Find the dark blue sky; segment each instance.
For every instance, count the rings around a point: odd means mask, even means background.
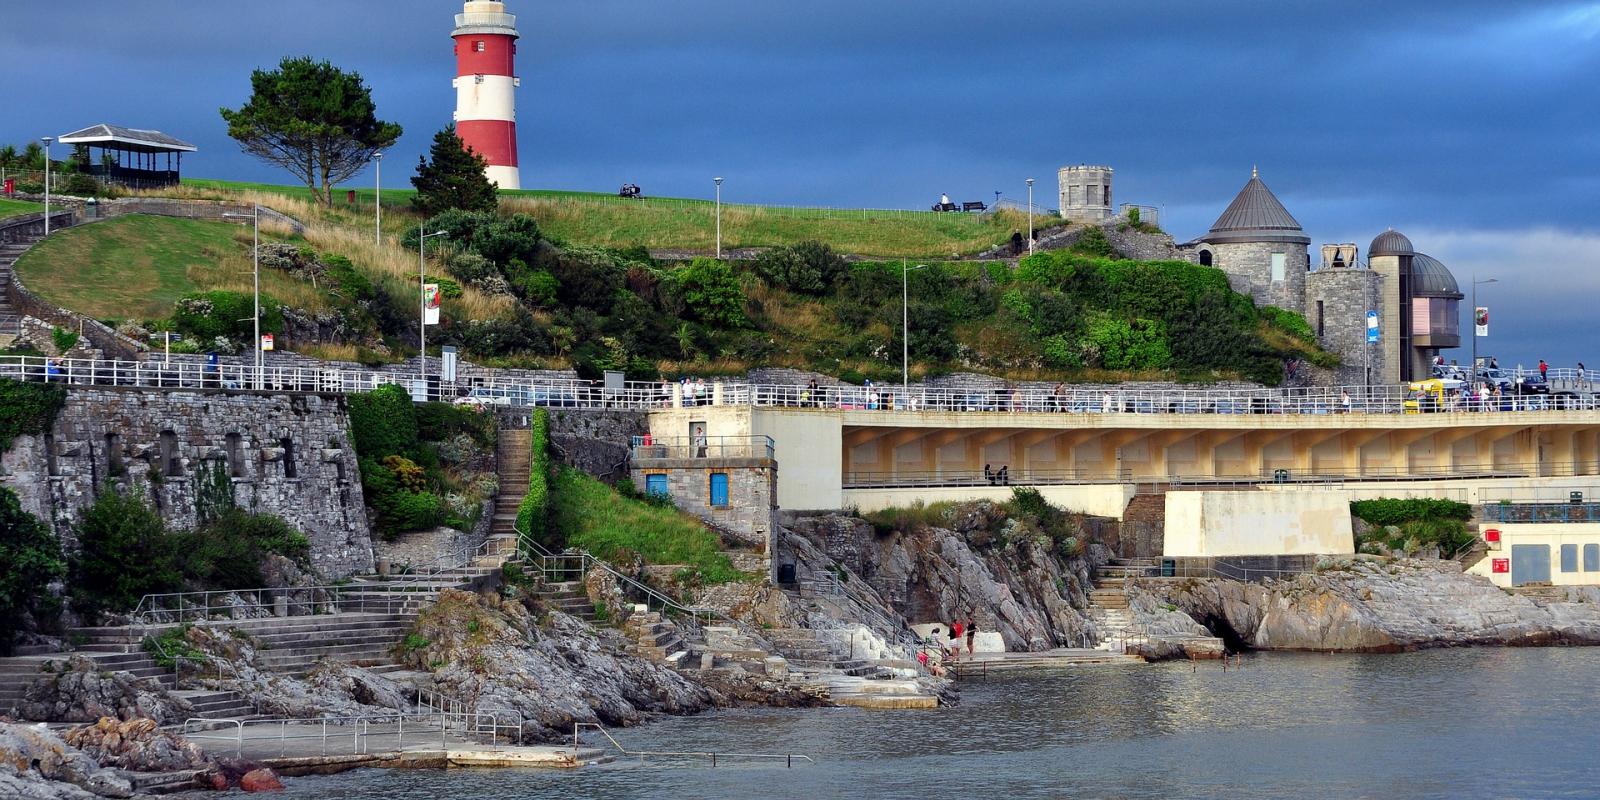
[[[1500,279],[1479,298],[1496,310],[1491,350],[1510,360],[1580,360],[1600,319],[1589,299],[1600,293],[1600,3],[1487,0],[1298,2],[1151,0],[1137,4],[947,0],[781,3],[770,0],[510,0],[521,27],[519,128],[524,186],[611,191],[627,180],[659,195],[710,196],[712,175],[726,176],[725,197],[740,201],[855,207],[924,207],[943,190],[957,199],[1023,198],[1025,176],[1038,178],[1038,203],[1054,206],[1055,169],[1070,162],[1114,165],[1117,200],[1160,206],[1179,241],[1201,235],[1248,177],[1253,163],[1316,241],[1368,241],[1390,225],[1453,268],[1465,289],[1472,273]],[[287,182],[287,176],[242,155],[227,137],[216,108],[245,100],[250,70],[292,53],[326,57],[367,77],[383,115],[408,131],[390,158],[386,182],[398,186],[453,107],[450,29],[459,4],[448,0],[215,2],[81,0],[72,4],[9,3],[0,32],[0,141],[17,143],[102,121],[163,130],[200,145],[185,171],[194,176]]]

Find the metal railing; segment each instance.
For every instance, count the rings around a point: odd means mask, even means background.
[[[1440,404],[1410,401],[1403,386],[1272,389],[1051,389],[1031,387],[1002,390],[883,386],[816,386],[713,382],[702,389],[678,383],[629,381],[619,389],[588,381],[521,377],[511,373],[479,372],[453,382],[401,369],[360,369],[329,366],[265,366],[259,370],[250,364],[158,359],[129,361],[0,356],[0,377],[88,386],[120,386],[159,389],[328,393],[359,393],[399,384],[416,400],[434,400],[486,406],[647,409],[732,405],[810,408],[849,411],[912,411],[954,413],[1125,415],[1228,415],[1449,414],[1519,412],[1592,411],[1600,407],[1600,395],[1510,395],[1476,402],[1457,397]]]
[[[702,751],[665,751],[631,750],[621,744],[601,725],[593,723],[574,723],[572,739],[572,745],[575,757],[581,745],[580,732],[586,729],[596,731],[623,756],[639,759],[642,764],[647,758],[688,758],[707,761],[711,767],[716,767],[720,761],[734,760],[741,761],[782,761],[791,769],[796,761],[816,764],[811,757],[799,754],[746,753]]]
[[[749,436],[715,436],[692,438],[657,438],[649,436],[632,436],[632,456],[635,461],[654,459],[684,459],[707,458],[715,459],[738,458],[774,458],[775,444],[771,437],[762,435]]]
[[[416,744],[437,742],[443,750],[451,732],[462,738],[498,745],[503,737],[514,742],[521,732],[520,726],[502,725],[494,714],[474,711],[460,712],[425,709],[368,715],[328,716],[310,718],[226,719],[188,718],[178,733],[190,740],[232,743],[236,757],[243,757],[247,729],[276,728],[276,737],[269,732],[259,737],[264,746],[277,742],[279,757],[287,756],[291,742],[316,741],[320,755],[361,755],[373,753],[373,743],[393,739],[393,751],[404,750],[408,734]],[[230,727],[231,734],[218,734],[211,731]]]
[[[1579,523],[1600,521],[1600,503],[1508,503],[1482,504],[1481,516],[1484,522],[1510,523]]]

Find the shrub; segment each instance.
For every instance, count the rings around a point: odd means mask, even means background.
[[[1472,510],[1469,504],[1449,500],[1429,498],[1380,498],[1375,500],[1355,501],[1350,504],[1352,515],[1375,526],[1403,525],[1408,522],[1446,520],[1465,521],[1471,518]]]
[[[548,428],[548,410],[536,409],[530,420],[530,466],[529,489],[519,505],[516,527],[519,531],[527,534],[535,541],[545,542],[550,499],[548,482],[550,470]]]
[[[208,341],[223,338],[236,342],[250,342],[254,334],[251,320],[255,308],[253,295],[241,292],[217,290],[207,292],[191,293],[179,299],[175,305],[171,323],[174,329],[190,340]],[[263,293],[261,297],[261,331],[266,332],[279,332],[283,327],[283,318],[279,304]]]
[[[689,264],[678,268],[669,274],[669,284],[691,318],[716,326],[726,328],[740,327],[747,323],[744,307],[745,298],[736,276],[729,264],[711,259],[697,258]]]
[[[74,529],[80,550],[69,562],[74,606],[90,618],[107,609],[132,610],[144,594],[172,592],[181,588],[182,576],[178,558],[179,542],[167,530],[159,514],[137,498],[108,490],[86,509]]]
[[[388,456],[412,452],[418,444],[418,427],[415,407],[408,393],[399,385],[389,384],[367,393],[355,394],[348,397],[353,444],[360,458],[382,459]]]
[[[0,452],[8,450],[18,435],[39,435],[49,430],[53,424],[56,416],[65,403],[66,391],[64,387],[55,384],[26,383],[0,377]]]
[[[64,353],[76,345],[80,339],[80,335],[75,331],[66,330],[58,327],[53,327],[51,333],[52,341],[58,353]]]
[[[1313,343],[1317,340],[1311,327],[1304,317],[1298,313],[1273,306],[1265,306],[1258,309],[1259,316],[1270,325],[1286,332],[1296,338],[1308,343]]]
[[[798,293],[816,296],[827,294],[836,288],[849,269],[848,263],[825,244],[815,241],[805,241],[795,245],[772,248],[761,255],[752,266],[754,273],[770,285]]]
[[[43,588],[66,575],[66,565],[59,540],[47,525],[22,509],[17,495],[9,489],[0,488],[0,565],[5,565],[0,570],[0,654],[9,654],[13,637],[27,616],[37,617],[53,610]]]
[[[1092,225],[1084,228],[1082,233],[1070,248],[1071,252],[1102,258],[1120,258],[1121,255],[1106,237],[1103,231],[1100,227]]]
[[[427,490],[427,479],[424,470],[414,462],[404,456],[396,455],[391,455],[383,458],[381,462],[384,467],[389,470],[398,486],[404,491],[421,492]]]
[[[481,446],[492,447],[496,443],[497,421],[493,411],[441,402],[429,402],[413,406],[419,431],[428,430],[430,439],[436,441],[446,441],[463,434],[469,436],[473,442]]]

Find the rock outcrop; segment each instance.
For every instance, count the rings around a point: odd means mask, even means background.
[[[192,709],[189,703],[171,695],[156,681],[136,677],[126,672],[105,672],[92,660],[83,656],[72,656],[60,664],[60,671],[41,675],[26,691],[16,706],[22,718],[58,722],[95,722],[104,717],[126,720],[145,718],[164,724],[182,720]]]
[[[598,723],[610,726],[633,725],[657,713],[689,714],[717,706],[720,697],[706,687],[688,680],[665,666],[624,652],[629,641],[613,630],[598,630],[561,612],[551,612],[541,626],[523,602],[447,589],[419,618],[406,659],[414,668],[430,671],[440,692],[494,718],[496,724],[515,728],[519,742],[554,741],[571,736],[574,722]]]
[[[1389,652],[1437,646],[1482,645],[1600,644],[1600,592],[1570,592],[1564,600],[1546,601],[1510,594],[1481,577],[1464,574],[1455,561],[1397,560],[1361,556],[1330,562],[1317,572],[1258,585],[1211,579],[1174,582],[1140,581],[1130,587],[1136,603],[1170,603],[1235,647],[1282,650]]]
[[[107,716],[93,724],[73,728],[62,734],[62,741],[85,754],[102,766],[140,772],[162,772],[207,769],[211,761],[197,744],[161,729],[151,719],[138,719],[120,722]]]
[[[125,798],[134,794],[131,784],[111,769],[101,767],[94,759],[63,741],[58,735],[41,725],[25,725],[0,722],[0,797],[28,800],[87,800],[98,797]]]
[[[327,660],[319,662],[304,678],[270,671],[258,665],[256,647],[249,637],[204,626],[197,626],[184,632],[186,644],[203,654],[212,662],[204,671],[210,675],[222,674],[223,679],[206,678],[202,682],[214,687],[232,690],[247,698],[257,714],[272,717],[307,718],[326,716],[364,716],[412,708],[410,697],[399,684],[369,670],[342,662]]]
[[[1081,556],[1062,556],[1048,538],[1020,529],[996,503],[980,502],[951,506],[937,525],[918,523],[903,525],[881,535],[862,519],[832,515],[792,519],[790,529],[815,544],[826,556],[861,577],[910,623],[945,622],[958,618],[976,620],[980,630],[1000,632],[1009,651],[1036,651],[1069,645],[1097,632],[1085,612],[1092,568],[1108,556],[1097,544],[1085,545]]]

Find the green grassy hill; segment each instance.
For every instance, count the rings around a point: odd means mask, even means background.
[[[210,290],[250,291],[252,287],[251,232],[247,227],[227,223],[138,215],[131,215],[57,232],[27,252],[14,267],[24,285],[46,300],[102,320],[156,320],[170,315],[174,302],[187,293]],[[276,271],[262,270],[262,292],[289,303],[315,309],[326,305],[318,292]]]
[[[799,208],[723,203],[723,248],[780,246],[811,240],[824,242],[838,252],[881,258],[944,258],[976,253],[1007,241],[1013,232],[1028,230],[1026,215],[1008,211],[988,215],[918,211]],[[599,193],[543,190],[501,191],[502,210],[532,215],[546,235],[566,243],[602,247],[713,251],[715,246],[715,203],[705,200],[669,198],[626,199]],[[249,192],[309,201],[311,193],[303,187],[195,179],[185,180],[182,193],[225,200]],[[385,215],[418,222],[409,212],[411,189],[384,189]],[[372,187],[356,189],[356,212],[370,214],[375,193]],[[347,209],[345,192],[339,192],[336,200]],[[1040,228],[1052,220],[1036,217],[1035,224]]]
[[[0,219],[26,214],[41,212],[44,206],[31,202],[0,198]]]

